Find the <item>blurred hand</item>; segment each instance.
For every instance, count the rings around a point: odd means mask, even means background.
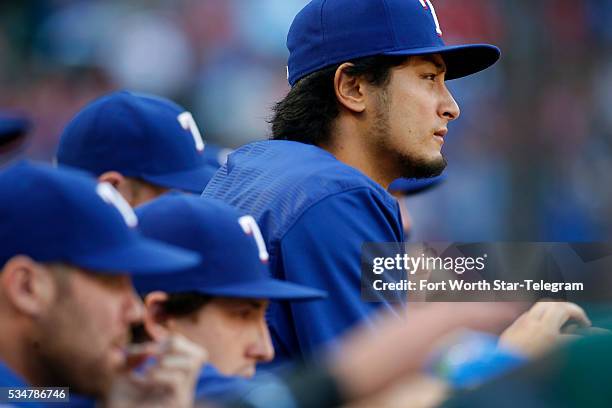
[[[205,350],[180,335],[172,334],[163,341],[158,343],[148,343],[132,346],[128,352],[128,370],[117,378],[107,399],[105,406],[109,408],[156,407],[165,407],[182,408],[193,407],[194,401],[194,388],[202,366],[208,358]],[[141,363],[146,360],[151,361],[151,365],[146,365],[143,371],[139,373],[131,370],[134,365]]]
[[[439,339],[461,328],[495,332],[511,323],[518,315],[515,305],[499,303],[488,304],[485,308],[482,303],[434,303],[409,312],[404,320],[390,315],[382,317],[377,325],[358,328],[344,338],[340,346],[328,361],[328,366],[349,399],[360,399],[382,390],[395,382],[419,373],[430,353]]]
[[[566,302],[557,302],[543,301],[537,303],[529,310],[522,315],[500,335],[499,347],[504,347],[508,349],[517,351],[528,357],[535,357],[549,350],[561,341],[576,338],[570,331],[564,329],[568,327],[590,327],[591,323],[584,310],[575,304]]]

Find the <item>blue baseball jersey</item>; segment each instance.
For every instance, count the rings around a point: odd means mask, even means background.
[[[23,387],[30,387],[30,385],[22,378],[14,372],[0,360],[0,387],[18,388]],[[8,402],[0,402],[0,407],[21,407],[19,406],[34,408],[41,407],[46,404],[35,402],[18,402],[12,403]]]
[[[7,366],[0,360],[0,386],[5,387],[27,387],[28,385],[25,380],[15,373]]]
[[[198,378],[195,389],[196,400],[203,400],[219,402],[226,402],[233,399],[240,398],[252,388],[252,384],[249,380],[239,377],[231,377],[222,375],[211,364],[206,364],[202,369]]]
[[[315,146],[289,141],[263,141],[245,145],[230,155],[226,164],[219,170],[203,192],[203,196],[222,200],[255,217],[269,249],[271,273],[274,277],[325,290],[329,293],[328,299],[308,302],[274,303],[269,308],[268,321],[277,357],[275,364],[302,357],[321,346],[329,344],[352,325],[368,320],[372,312],[382,307],[392,310],[392,305],[381,298],[379,303],[366,303],[361,300],[361,247],[364,242],[402,242],[403,231],[397,202],[386,190],[356,169],[341,162],[328,152]],[[404,295],[398,292],[396,301],[402,302]]]
[[[29,387],[31,386],[23,379],[15,373],[0,360],[0,387]],[[83,397],[76,394],[71,394],[69,397],[69,402],[62,405],[63,406],[74,408],[93,408],[96,402],[92,399]],[[8,405],[0,402],[0,407],[16,407],[23,406],[32,408],[33,407],[40,407],[47,406],[51,403],[35,402],[21,402],[13,404],[9,403]],[[52,403],[59,407],[59,403]]]
[[[288,392],[286,387],[280,378],[271,373],[258,371],[254,377],[248,379],[235,376],[227,376],[222,374],[212,365],[206,364],[202,369],[196,383],[195,392],[196,401],[201,401],[222,404],[234,401],[247,399],[254,394]]]

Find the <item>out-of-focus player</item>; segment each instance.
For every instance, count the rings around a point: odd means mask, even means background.
[[[144,273],[164,272],[190,267],[200,260],[196,253],[142,237],[135,229],[138,220],[130,207],[113,187],[105,183],[99,184],[81,172],[22,162],[0,171],[0,218],[2,222],[0,235],[0,332],[0,385],[14,387],[69,387],[73,400],[78,395],[104,401],[111,407],[164,406],[189,407],[193,401],[193,386],[205,354],[201,349],[180,336],[168,336],[156,343],[149,343],[137,350],[128,350],[130,325],[142,319],[142,304],[134,292],[129,276]],[[153,355],[157,361],[138,375],[130,371],[132,366]]]
[[[319,299],[325,297],[325,292],[270,278],[267,265],[268,254],[259,229],[253,218],[217,200],[206,200],[187,195],[169,194],[138,208],[140,228],[145,236],[196,252],[201,255],[202,263],[185,271],[135,277],[134,284],[138,292],[145,297],[145,325],[147,334],[156,341],[174,332],[181,334],[208,350],[210,366],[203,370],[198,383],[197,396],[213,398],[221,392],[237,393],[247,385],[229,381],[224,386],[218,374],[251,378],[254,374],[258,363],[272,361],[274,352],[265,318],[265,313],[270,299],[292,301]]]
[[[94,174],[99,180],[112,184],[133,207],[151,200],[171,189],[200,194],[218,167],[210,164],[205,151],[205,143],[191,113],[168,99],[140,93],[121,91],[104,96],[92,102],[78,112],[65,129],[61,137],[56,158],[58,164],[80,168]]]

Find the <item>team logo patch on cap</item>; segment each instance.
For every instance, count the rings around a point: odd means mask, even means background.
[[[431,13],[435,23],[437,35],[442,36],[442,32],[440,24],[436,13],[433,5],[430,0],[419,0],[424,9],[429,10],[430,10]]]
[[[269,254],[267,250],[263,236],[261,232],[255,219],[250,215],[246,215],[239,218],[238,221],[244,233],[250,236],[252,235],[256,243],[258,250],[259,258],[263,263],[267,263],[269,259]]]
[[[138,218],[131,207],[121,195],[110,183],[102,182],[97,185],[96,192],[105,202],[114,206],[119,212],[124,219],[126,224],[130,227],[136,227],[138,224]]]
[[[181,125],[183,129],[187,130],[191,133],[194,140],[195,145],[197,152],[204,152],[205,144],[195,121],[191,113],[186,111],[178,115],[177,119]]]

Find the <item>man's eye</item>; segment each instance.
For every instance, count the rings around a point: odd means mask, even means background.
[[[237,311],[236,312],[236,316],[242,319],[249,319],[251,316],[251,310],[239,310]]]
[[[423,78],[428,80],[432,80],[432,81],[436,79],[437,77],[437,75],[433,73],[429,73],[431,74],[427,74],[423,75]]]

